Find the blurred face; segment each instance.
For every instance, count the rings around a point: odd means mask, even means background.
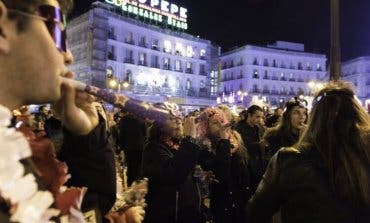
[[[182,138],[183,136],[183,123],[181,119],[176,117],[172,117],[172,115],[166,122],[166,127],[170,137],[178,138]]]
[[[277,116],[282,117],[283,115],[283,109],[280,108],[276,110],[275,113]]]
[[[61,81],[60,77],[65,75],[66,71],[66,66],[72,62],[72,56],[69,51],[65,52],[58,50],[54,41],[42,19],[32,17],[28,17],[29,21],[26,28],[23,32],[19,32],[16,28],[16,22],[5,17],[0,20],[0,26],[4,31],[6,37],[0,40],[0,64],[3,64],[0,68],[0,86],[2,90],[8,93],[8,97],[18,103],[24,104],[53,102],[60,98],[61,94]],[[59,8],[59,3],[55,0],[45,0],[45,4]]]
[[[256,111],[252,114],[248,114],[247,122],[250,126],[254,126],[260,124],[261,122],[262,117],[263,119],[263,112],[261,111]]]
[[[211,117],[209,120],[208,125],[207,133],[208,135],[217,136],[219,132],[223,126],[218,120],[215,120],[215,119]]]
[[[307,119],[307,110],[304,108],[298,106],[294,106],[291,113],[291,119],[290,117],[292,127],[298,130],[304,128],[306,119]]]

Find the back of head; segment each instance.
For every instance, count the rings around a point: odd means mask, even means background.
[[[304,147],[315,149],[319,152],[330,174],[332,186],[340,197],[352,205],[365,204],[370,205],[370,190],[369,186],[370,182],[370,151],[369,138],[370,118],[354,97],[354,93],[349,84],[344,82],[329,82],[327,86],[318,93],[313,102],[313,107],[310,116],[308,128],[301,139],[300,144]]]

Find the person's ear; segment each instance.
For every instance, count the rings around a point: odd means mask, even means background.
[[[10,48],[9,41],[7,38],[6,31],[6,25],[8,21],[7,14],[7,9],[2,1],[0,0],[0,54],[6,54],[8,53]]]

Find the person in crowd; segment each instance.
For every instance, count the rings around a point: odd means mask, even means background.
[[[274,110],[274,114],[272,116],[268,117],[267,116],[266,127],[268,127],[269,128],[277,126],[280,122],[281,118],[282,120],[283,112],[284,112],[282,108],[279,107]]]
[[[293,147],[280,149],[272,158],[264,176],[256,192],[249,202],[247,208],[249,222],[256,222],[260,223],[267,222],[274,213],[281,208],[282,222],[318,222],[339,222],[348,223],[357,222],[361,223],[370,222],[370,137],[370,118],[355,98],[354,92],[348,84],[343,82],[331,82],[316,94],[306,130],[297,144]]]
[[[263,137],[262,143],[266,149],[264,155],[265,167],[269,161],[274,154],[282,147],[288,147],[292,146],[298,142],[299,138],[302,134],[305,129],[307,120],[307,109],[305,103],[297,99],[294,99],[287,102],[285,106],[285,110],[282,117],[281,121],[278,126],[268,129]]]
[[[108,136],[106,114],[100,102],[94,102],[93,104],[99,117],[99,122],[97,127],[87,135],[76,135],[64,128],[64,142],[60,151],[59,150],[58,158],[66,163],[72,176],[66,184],[70,186],[87,187],[88,189],[82,204],[82,210],[86,211],[95,209],[99,211],[102,216],[105,216],[114,204],[116,199],[116,172],[114,158],[114,153],[108,141]]]
[[[199,162],[203,169],[209,171],[213,172],[217,181],[211,184],[210,204],[213,217],[213,222],[218,223],[224,223],[231,222],[240,223],[245,221],[244,208],[251,194],[250,185],[250,173],[248,165],[247,152],[240,136],[235,130],[231,129],[230,122],[223,110],[215,107],[210,107],[203,111],[203,117],[199,124],[199,136],[201,141],[209,142],[207,150],[202,150],[201,154],[199,158]]]
[[[132,182],[133,182],[142,178],[142,158],[145,145],[147,140],[147,136],[148,128],[146,123],[143,119],[136,116],[134,114],[126,113],[121,119],[119,125],[119,145],[120,149],[124,151],[126,164],[127,164],[127,182],[130,186]]]
[[[193,117],[186,118],[183,125],[181,117],[170,114],[165,121],[154,121],[149,131],[149,141],[143,153],[143,176],[149,178],[149,184],[147,198],[147,207],[144,222],[149,223],[189,223],[187,222],[197,223],[201,222],[199,189],[195,178],[193,177],[199,151],[199,146],[194,142],[197,135],[196,125]]]
[[[250,164],[252,171],[252,188],[253,192],[254,192],[258,184],[261,179],[264,172],[263,169],[263,161],[262,157],[263,157],[262,149],[260,142],[261,138],[260,135],[260,129],[259,125],[261,121],[260,121],[263,115],[263,109],[257,105],[253,105],[248,108],[246,112],[244,112],[245,119],[241,119],[238,123],[236,129],[239,133],[246,147],[249,158]]]

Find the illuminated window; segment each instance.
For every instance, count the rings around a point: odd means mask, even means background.
[[[178,76],[176,79],[176,86],[175,84],[176,88],[176,89],[180,89],[180,80]]]
[[[205,86],[205,84],[203,80],[200,82],[200,88],[204,88]]]
[[[180,43],[176,44],[175,49],[175,55],[178,55],[183,56],[184,54],[183,50],[184,51],[182,44],[178,44]]]
[[[153,39],[152,42],[152,49],[157,50],[159,49],[159,43],[158,39]]]
[[[181,71],[181,61],[179,60],[175,60],[175,70],[177,71]]]
[[[186,84],[186,90],[187,90],[191,89],[192,85],[191,80],[189,79],[187,79]]]
[[[192,46],[187,46],[186,56],[189,57],[193,57],[194,56],[194,52]]]
[[[172,52],[171,51],[171,42],[167,40],[165,40],[164,43],[164,51],[168,53]]]
[[[170,70],[170,59],[168,58],[164,58],[163,61],[163,69]]]
[[[206,57],[206,50],[205,49],[201,49],[200,52],[200,58],[203,59]]]
[[[110,66],[108,66],[106,70],[106,74],[107,78],[112,78],[113,76],[113,72],[114,72],[112,67]]]

